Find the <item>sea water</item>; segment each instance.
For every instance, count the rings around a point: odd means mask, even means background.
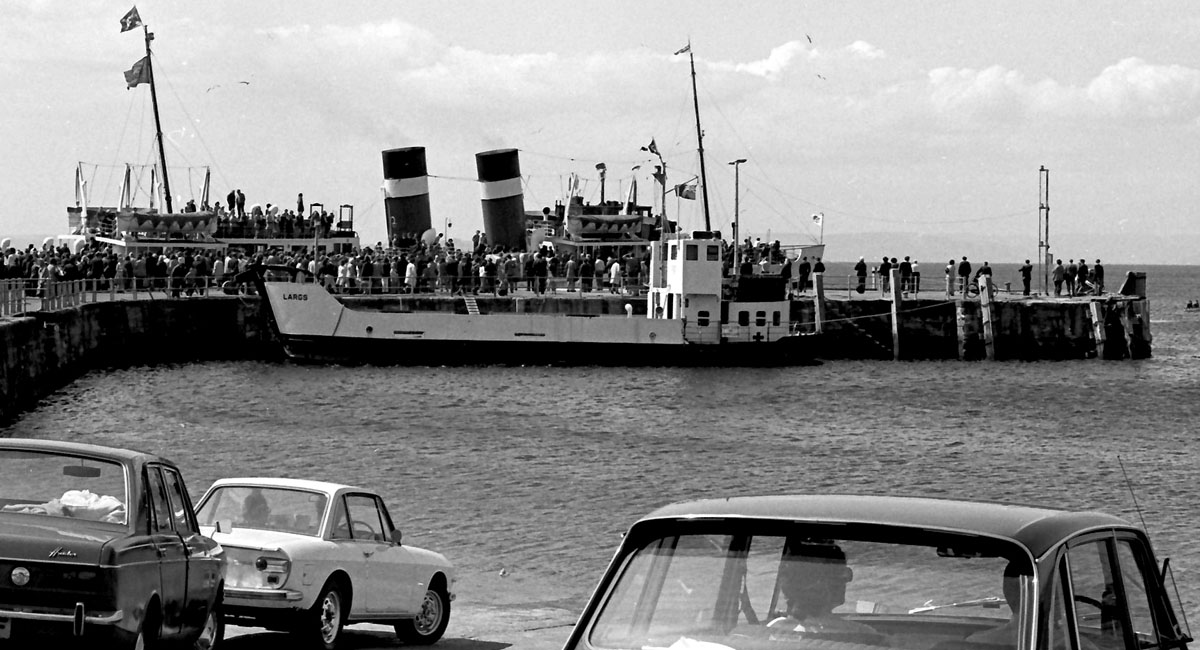
[[[1189,618],[1200,621],[1200,440],[1200,313],[1184,309],[1198,267],[1150,267],[1149,278],[1154,358],[1139,361],[987,362],[834,361],[815,367],[775,369],[661,369],[506,367],[402,368],[320,366],[245,361],[143,367],[89,372],[4,429],[0,436],[39,437],[131,447],[166,455],[181,465],[194,498],[218,477],[260,475],[320,479],[366,486],[382,492],[407,543],[443,551],[461,568],[466,582],[504,570],[512,584],[534,585],[543,599],[581,608],[625,530],[636,518],[669,501],[729,495],[830,492],[951,497],[1103,510],[1147,525],[1159,556],[1170,556]],[[1108,284],[1118,283],[1122,270],[1113,269]]]

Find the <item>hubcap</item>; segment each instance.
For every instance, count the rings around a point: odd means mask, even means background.
[[[320,616],[320,632],[323,642],[327,644],[331,644],[335,641],[338,634],[338,624],[340,620],[340,601],[337,592],[329,592],[325,596],[322,602]]]
[[[218,619],[219,615],[215,610],[210,610],[205,625],[196,644],[198,648],[211,649],[214,644],[219,623]]]
[[[441,601],[437,594],[432,590],[428,590],[425,595],[422,605],[420,613],[416,619],[416,629],[420,634],[425,635],[433,633],[439,625],[442,614],[442,608]]]

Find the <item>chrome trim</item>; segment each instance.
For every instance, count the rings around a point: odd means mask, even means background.
[[[249,600],[272,601],[287,601],[289,602],[301,600],[304,596],[301,592],[293,590],[270,590],[262,589],[227,587],[224,588],[224,595],[225,599],[234,598]]]
[[[75,614],[59,614],[10,610],[0,609],[0,617],[15,619],[70,623],[74,624],[76,620]],[[86,623],[102,625],[115,625],[123,619],[123,610],[118,610],[108,615],[86,615],[82,618]]]

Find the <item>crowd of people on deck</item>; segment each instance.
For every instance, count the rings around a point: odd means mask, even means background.
[[[649,279],[649,250],[625,251],[613,246],[560,253],[548,245],[529,252],[510,251],[488,244],[486,235],[476,231],[469,249],[457,249],[453,240],[425,241],[414,234],[396,239],[409,245],[355,247],[336,252],[288,251],[278,248],[255,253],[195,249],[124,253],[96,243],[75,253],[69,246],[9,248],[0,257],[0,279],[24,279],[27,290],[40,295],[48,281],[90,280],[89,288],[107,291],[162,290],[173,296],[198,295],[232,281],[238,273],[257,263],[288,268],[303,281],[317,281],[334,293],[425,293],[505,295],[520,288],[538,295],[556,291],[642,294]],[[735,251],[740,265],[736,275],[777,274],[788,280],[789,296],[804,294],[814,274],[826,272],[821,258],[789,257],[777,242],[769,243],[747,239],[736,245],[724,241],[723,255],[725,276],[734,275]],[[885,256],[869,271],[862,256],[854,267],[858,293],[864,293],[868,273],[875,276],[880,293],[888,294],[892,268],[897,268],[901,292],[919,292],[921,274],[916,259]],[[1055,296],[1068,295],[1101,294],[1104,290],[1104,269],[1098,260],[1092,265],[1071,259],[1065,267],[1060,259],[1052,272]],[[993,275],[988,261],[975,269],[965,255],[959,260],[951,259],[944,269],[949,295],[977,286],[979,277]],[[1029,296],[1032,267],[1028,259],[1019,269],[1025,294]]]

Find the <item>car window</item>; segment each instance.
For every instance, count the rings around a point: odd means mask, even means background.
[[[180,476],[175,470],[163,466],[162,475],[164,480],[175,529],[179,533],[187,535],[196,533],[197,529],[192,518],[191,505]]]
[[[349,522],[347,516],[344,498],[339,498],[335,506],[334,515],[334,523],[331,537],[334,539],[352,539]]]
[[[327,501],[326,495],[314,491],[265,485],[224,485],[214,488],[206,497],[196,515],[202,525],[212,526],[221,521],[230,521],[234,527],[243,527],[313,536],[319,535]]]
[[[1124,634],[1121,619],[1121,608],[1114,585],[1109,539],[1102,539],[1072,546],[1068,552],[1076,623],[1082,644],[1092,643],[1100,650],[1117,650],[1124,647]]]
[[[145,470],[147,481],[147,497],[151,505],[151,514],[150,531],[155,532],[173,532],[173,521],[166,489],[159,470],[156,466],[147,466]]]
[[[110,460],[50,452],[17,450],[0,450],[0,513],[43,517],[67,517],[122,525],[127,522],[126,467]]]
[[[351,526],[351,534],[355,540],[365,540],[386,541],[382,534],[383,529],[377,505],[374,498],[366,495],[348,495],[346,500]]]
[[[1124,539],[1117,542],[1118,561],[1121,568],[1122,583],[1125,591],[1125,599],[1128,604],[1131,622],[1140,648],[1158,643],[1158,636],[1147,590],[1146,579],[1147,570],[1153,571],[1153,567],[1148,567],[1143,553],[1135,552],[1131,540]]]

